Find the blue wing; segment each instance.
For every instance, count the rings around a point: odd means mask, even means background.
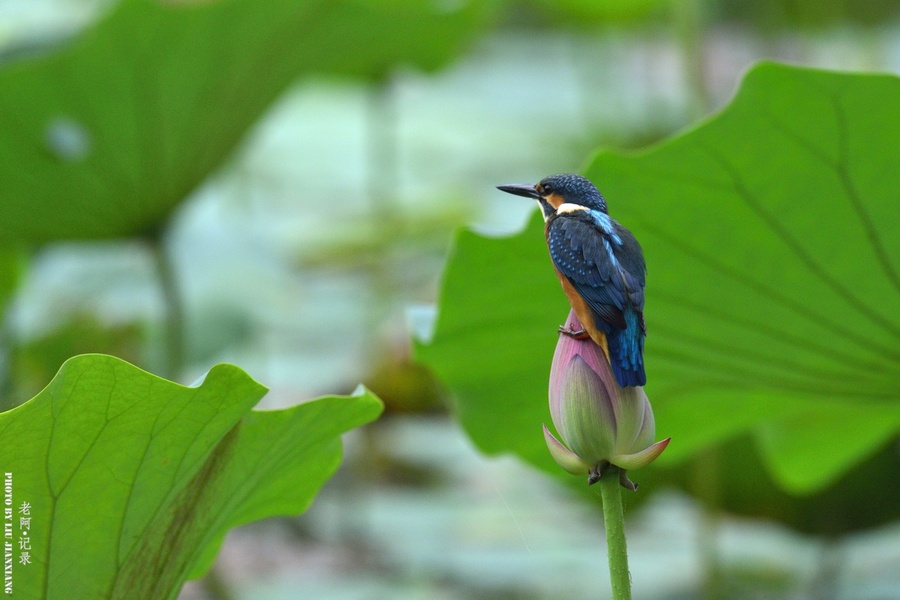
[[[551,258],[556,268],[568,279],[590,308],[597,328],[607,334],[611,363],[620,385],[643,385],[645,381],[642,353],[646,330],[643,315],[646,269],[640,245],[629,231],[602,213],[584,210],[560,215],[548,222],[547,237]]]

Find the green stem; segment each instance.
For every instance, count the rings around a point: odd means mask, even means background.
[[[843,556],[836,540],[832,539],[824,539],[818,566],[810,590],[809,598],[813,600],[831,600],[837,597],[837,591],[839,587],[841,564]]]
[[[165,354],[163,376],[174,381],[180,376],[185,366],[184,350],[185,346],[184,331],[185,323],[183,302],[174,267],[171,257],[167,251],[163,236],[155,236],[150,239],[150,245],[156,265],[157,274],[166,310],[164,350]]]
[[[707,113],[712,102],[705,82],[703,40],[703,30],[705,18],[706,6],[704,0],[681,0],[671,4],[674,15],[674,23],[678,38],[685,71],[685,76],[689,97],[689,111],[691,119],[696,119]]]
[[[367,185],[370,204],[370,222],[374,228],[373,237],[377,245],[375,260],[370,274],[373,300],[369,305],[369,309],[366,346],[371,357],[377,361],[376,350],[380,340],[379,330],[393,315],[397,286],[396,269],[391,267],[391,253],[396,246],[390,244],[403,235],[401,213],[401,208],[396,200],[399,186],[399,110],[395,84],[390,75],[385,75],[371,87],[368,95],[367,118]]]
[[[15,407],[17,403],[14,398],[14,391],[12,367],[13,367],[14,355],[13,337],[10,328],[9,320],[5,312],[5,307],[0,307],[0,412],[4,412]]]
[[[0,413],[12,409],[25,399],[16,399],[17,394],[13,371],[15,360],[15,352],[17,340],[15,336],[9,314],[11,309],[26,266],[26,256],[24,251],[10,249],[0,251],[0,261],[7,270],[3,275],[10,278],[0,284],[5,288],[8,295],[4,300],[0,301]],[[4,290],[0,290],[1,296]]]
[[[612,600],[631,600],[631,583],[628,562],[624,522],[624,515],[619,474],[620,468],[610,465],[602,475],[599,482],[602,501],[608,551],[608,557],[612,588]]]

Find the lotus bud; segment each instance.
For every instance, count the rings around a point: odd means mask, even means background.
[[[553,458],[567,472],[578,475],[587,474],[589,485],[598,481],[604,469],[613,464],[620,469],[620,480],[623,486],[633,490],[637,487],[626,476],[625,471],[645,466],[657,458],[668,445],[670,438],[654,443],[655,423],[650,403],[642,387],[619,387],[604,351],[590,339],[577,339],[568,335],[560,335],[551,367],[549,394],[551,419],[561,439],[557,439],[544,424],[543,429],[546,442]],[[575,313],[571,310],[565,326],[571,331],[581,330],[582,326]]]

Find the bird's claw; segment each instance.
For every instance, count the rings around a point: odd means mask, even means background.
[[[558,328],[559,333],[575,339],[581,340],[589,338],[590,336],[586,329],[575,330],[568,326],[564,325]]]

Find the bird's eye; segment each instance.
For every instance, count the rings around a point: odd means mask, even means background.
[[[543,184],[542,187],[542,194],[546,196],[552,194],[554,191],[552,185],[548,184]]]

